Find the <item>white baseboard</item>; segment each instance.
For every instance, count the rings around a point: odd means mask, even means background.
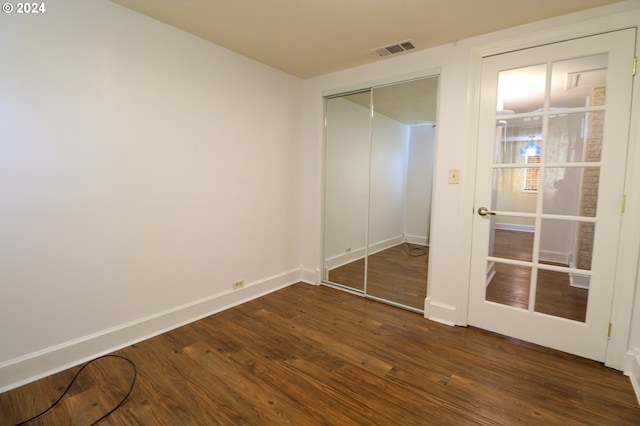
[[[118,350],[216,313],[257,298],[305,279],[309,271],[314,277],[318,274],[313,271],[295,269],[245,285],[242,289],[216,294],[105,330],[10,360],[0,363],[0,393],[7,391],[83,363],[102,355]]]
[[[637,399],[640,405],[640,348],[636,348],[627,354],[632,358],[630,365],[631,364],[629,371],[625,371],[625,375],[629,377]]]
[[[366,254],[364,246],[360,248],[354,249],[347,253],[343,253],[326,258],[325,263],[325,267],[329,270],[340,267],[365,257]],[[373,243],[369,245],[368,254],[370,255],[387,249],[395,246],[403,242],[403,236],[399,235],[388,239]]]
[[[570,282],[570,286],[583,289],[589,289],[590,281],[590,276],[578,274],[569,273]],[[575,262],[572,261],[570,265],[571,269],[576,267]]]
[[[574,287],[584,289],[589,289],[590,281],[590,277],[585,275],[577,274],[569,274],[570,281],[569,283],[571,287]]]
[[[304,268],[303,266],[300,266],[300,281],[304,282],[308,284],[319,285],[322,280],[321,270],[319,269],[313,270]]]
[[[325,260],[325,267],[329,270],[340,267],[363,258],[365,257],[365,248],[364,247],[360,248],[354,249],[347,253],[343,253],[330,257]]]
[[[425,298],[424,316],[428,319],[440,323],[451,326],[455,326],[457,314],[455,305],[453,306],[433,301],[430,297]]]
[[[424,246],[428,246],[428,238],[424,236],[408,235],[405,236],[405,237],[408,243],[413,244],[421,245]]]
[[[385,240],[370,244],[369,247],[368,254],[371,255],[398,245],[403,243],[403,235],[399,235]]]
[[[516,224],[504,223],[496,223],[495,225],[495,229],[500,230],[505,230],[523,232],[528,232],[533,233],[535,230],[535,226],[531,225]]]
[[[541,249],[539,253],[539,257],[541,261],[563,264],[564,265],[570,265],[573,257],[572,253],[564,252],[558,252],[546,250]]]

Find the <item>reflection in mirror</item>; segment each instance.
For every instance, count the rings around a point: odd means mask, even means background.
[[[435,111],[437,87],[437,78],[430,78],[382,87],[373,89],[372,97],[374,109],[372,133],[369,241],[369,255],[367,271],[367,294],[420,310],[424,307],[427,285],[428,247],[431,204],[431,187],[434,157],[435,130],[430,116]],[[405,110],[404,114],[399,113],[400,105]]]
[[[371,109],[352,101],[357,97],[370,98],[370,91],[361,94],[326,99],[325,164],[324,237],[324,280],[364,292],[369,180],[370,133]]]
[[[372,91],[327,99],[327,112],[325,178],[324,281],[362,292],[367,295],[415,311],[423,311],[427,288],[428,251],[431,211],[431,191],[435,145],[435,115],[437,99],[438,77],[432,77],[373,89]]]

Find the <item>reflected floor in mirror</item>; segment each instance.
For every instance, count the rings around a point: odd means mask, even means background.
[[[569,274],[555,271],[539,270],[538,274],[535,311],[581,322],[585,321],[588,296],[588,289],[571,287]],[[504,264],[496,264],[496,273],[487,287],[486,294],[486,300],[523,309],[528,309],[531,270],[526,267]],[[533,233],[503,230],[496,230],[494,252],[495,256],[527,260],[531,259],[531,248],[533,244]]]
[[[427,290],[427,277],[429,249],[425,246],[404,243],[370,255],[368,261],[367,288],[367,294],[386,300],[420,310],[424,310],[424,302]],[[365,267],[364,258],[329,271],[329,281],[337,284],[364,291],[364,273]]]

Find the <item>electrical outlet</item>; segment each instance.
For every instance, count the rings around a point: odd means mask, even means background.
[[[244,281],[242,280],[240,280],[233,283],[233,290],[237,290],[244,287]]]

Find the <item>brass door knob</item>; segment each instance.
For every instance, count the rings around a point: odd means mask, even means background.
[[[496,213],[491,211],[485,207],[480,207],[477,211],[479,215],[484,216],[491,215],[495,215]]]

